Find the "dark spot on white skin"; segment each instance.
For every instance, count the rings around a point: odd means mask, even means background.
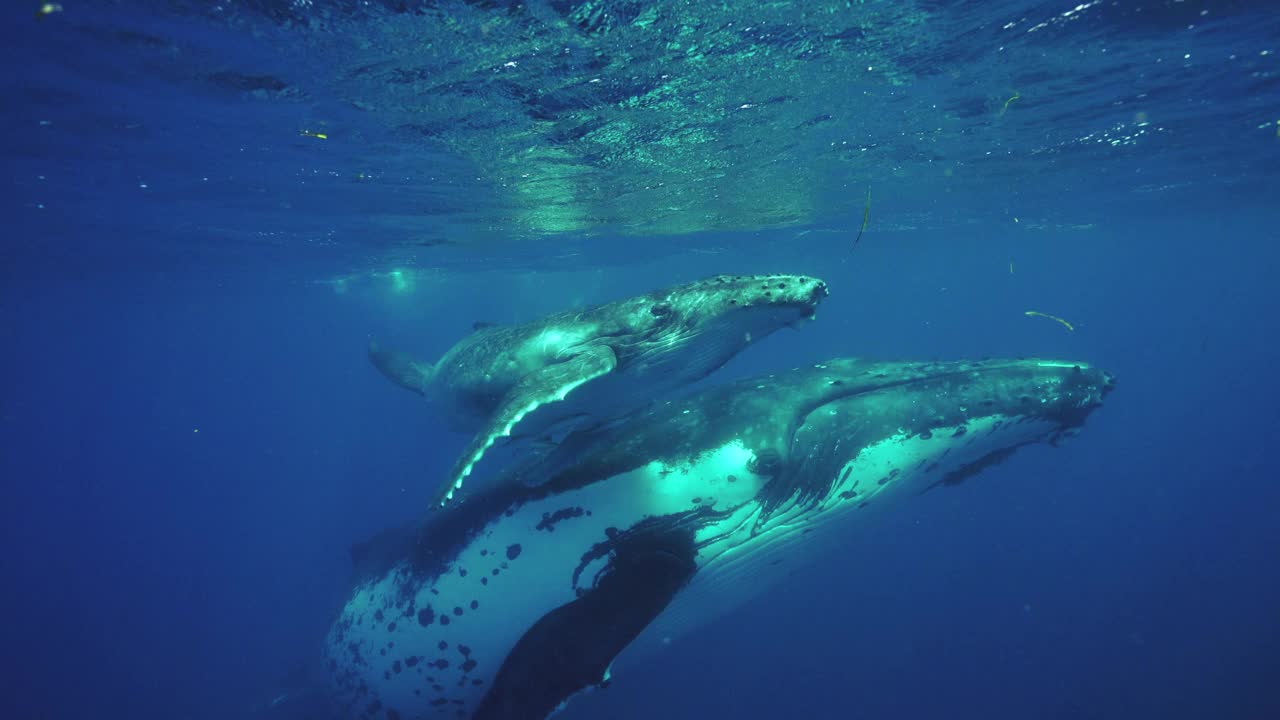
[[[535,529],[553,532],[556,524],[566,519],[581,517],[585,512],[583,508],[579,507],[561,508],[553,513],[543,513],[541,521],[537,525]]]

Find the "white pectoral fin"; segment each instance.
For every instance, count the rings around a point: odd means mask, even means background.
[[[508,391],[502,403],[482,429],[472,440],[437,493],[436,501],[442,506],[448,502],[490,447],[500,438],[510,436],[515,426],[527,415],[542,406],[563,400],[577,387],[613,371],[617,363],[615,352],[607,346],[591,346],[562,363],[545,366],[525,376]]]

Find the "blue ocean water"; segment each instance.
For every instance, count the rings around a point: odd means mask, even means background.
[[[363,355],[372,335],[435,358],[479,322],[518,322],[717,273],[797,272],[821,276],[833,291],[812,325],[765,340],[713,377],[714,382],[845,355],[920,359],[1036,355],[1086,360],[1116,373],[1118,388],[1077,437],[1059,448],[1031,447],[957,488],[928,493],[858,530],[843,555],[797,571],[791,582],[679,640],[651,665],[569,705],[562,718],[820,717],[1280,718],[1280,524],[1277,306],[1280,263],[1280,17],[1269,2],[718,3],[197,1],[5,4],[0,275],[3,578],[4,662],[0,710],[6,718],[247,718],[300,684],[349,588],[350,544],[418,516],[466,438],[375,373]]]

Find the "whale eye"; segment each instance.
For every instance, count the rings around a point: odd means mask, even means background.
[[[780,453],[775,450],[767,449],[761,451],[748,462],[748,469],[755,474],[764,477],[776,477],[782,469],[783,459]]]
[[[660,318],[668,317],[672,315],[674,311],[671,305],[663,303],[664,304],[657,304],[652,306],[650,310],[651,314],[655,317]]]

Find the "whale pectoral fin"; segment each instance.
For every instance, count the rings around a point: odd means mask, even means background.
[[[609,373],[616,367],[617,357],[609,346],[591,346],[563,362],[546,366],[526,375],[507,392],[501,404],[483,428],[472,440],[452,470],[446,483],[439,490],[436,501],[442,506],[448,502],[489,448],[500,438],[510,436],[513,429],[526,415],[544,405],[561,401],[578,386]]]
[[[432,374],[432,365],[418,361],[406,354],[382,349],[376,340],[371,339],[368,348],[368,356],[373,365],[386,377],[394,383],[421,395],[425,395],[426,386],[430,383]]]
[[[578,691],[607,683],[610,664],[666,607],[696,571],[693,531],[671,529],[627,538],[615,548],[608,567],[599,582],[588,593],[547,613],[529,628],[507,656],[473,716],[473,720],[529,720],[546,717]]]

